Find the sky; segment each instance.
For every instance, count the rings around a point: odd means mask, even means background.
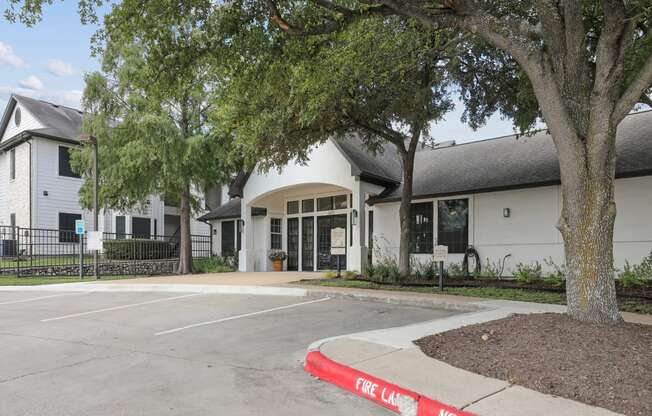
[[[42,21],[33,27],[27,27],[19,23],[10,23],[0,17],[0,107],[2,112],[10,95],[14,93],[41,99],[58,104],[79,108],[84,85],[83,77],[85,73],[98,70],[100,66],[98,59],[90,56],[90,40],[98,26],[81,25],[77,12],[76,1],[62,1],[45,8]],[[464,106],[458,102],[455,109],[446,115],[446,119],[431,127],[431,136],[438,140],[456,140],[458,143],[507,135],[514,133],[511,121],[495,116],[482,128],[474,131],[460,121]]]

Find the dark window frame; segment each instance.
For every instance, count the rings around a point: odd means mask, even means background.
[[[58,215],[59,242],[64,243],[79,243],[79,236],[75,232],[75,220],[82,220],[82,214],[60,212]]]
[[[235,221],[231,220],[232,221],[221,221],[221,252],[222,256],[235,256],[236,238],[235,225]],[[230,247],[225,250],[225,246],[229,246]]]
[[[452,199],[439,200],[437,204],[437,220],[438,224],[437,229],[437,236],[438,244],[448,246],[448,252],[452,254],[464,254],[469,245],[469,223],[470,209],[469,198],[458,198]],[[459,230],[459,224],[456,224],[458,230],[452,231],[448,230],[444,230],[445,224],[442,220],[443,212],[443,206],[446,206],[446,210],[449,211],[451,203],[463,201],[465,206],[455,207],[457,216],[459,212],[464,214],[463,226]]]
[[[434,206],[433,202],[427,202],[423,203],[412,203],[410,215],[410,254],[432,254],[434,243]]]
[[[58,172],[59,176],[79,179],[82,177],[74,172],[70,164],[70,152],[72,148],[65,146],[58,146],[58,165],[59,167]]]
[[[151,239],[151,224],[152,226],[151,218],[147,217],[132,217],[131,219],[132,227],[131,232],[132,238],[141,239]],[[139,229],[142,225],[144,229],[146,223],[146,231],[142,231]]]
[[[115,235],[116,239],[125,239],[126,237],[126,217],[123,215],[119,216],[115,216]]]

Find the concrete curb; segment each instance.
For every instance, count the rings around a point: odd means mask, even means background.
[[[320,379],[328,382],[388,409],[402,416],[429,416],[433,415],[452,416],[475,416],[471,413],[465,412],[407,389],[331,360],[319,351],[312,351],[307,354],[304,367],[305,371]]]
[[[491,308],[491,306],[486,306],[477,302],[465,302],[436,298],[409,298],[403,297],[400,293],[394,294],[389,294],[350,292],[306,289],[309,295],[318,296],[328,296],[334,298],[357,300],[378,302],[397,305],[402,305],[434,308],[460,312],[473,312],[486,310]]]
[[[281,296],[306,297],[308,295],[308,291],[302,288],[290,288],[273,286],[221,285],[177,284],[137,284],[81,282],[79,283],[70,283],[46,285],[22,286],[1,286],[0,291],[30,291],[71,292],[148,292],[226,294]]]

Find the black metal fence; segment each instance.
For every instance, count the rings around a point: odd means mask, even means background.
[[[31,276],[77,276],[81,265],[85,275],[94,274],[94,251],[87,249],[87,235],[76,235],[74,230],[61,230],[0,226],[0,275]],[[171,236],[141,236],[129,234],[103,233],[103,250],[98,253],[98,269],[101,274],[110,275],[157,274],[173,273],[179,258],[180,238],[178,233]],[[194,259],[211,257],[211,238],[207,235],[191,235],[192,255]]]

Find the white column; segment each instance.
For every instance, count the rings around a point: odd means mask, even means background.
[[[363,182],[356,178],[352,195],[352,205],[350,213],[353,217],[355,211],[358,217],[354,220],[355,224],[350,226],[353,238],[352,247],[349,247],[349,253],[347,257],[347,266],[348,270],[353,270],[361,272],[366,265],[367,251],[365,235],[365,227],[366,223],[365,216],[365,195]]]
[[[242,240],[241,249],[239,253],[239,271],[248,272],[254,271],[254,233],[253,220],[251,214],[251,208],[242,199],[241,208],[241,217],[244,222],[242,232]]]

